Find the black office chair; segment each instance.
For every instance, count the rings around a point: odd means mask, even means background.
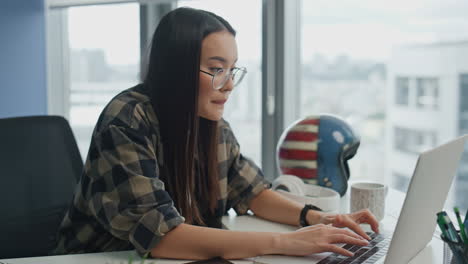
[[[68,123],[63,117],[55,116],[35,116],[31,117],[24,117],[0,119],[0,259],[48,255],[55,246],[56,240],[56,233],[65,212],[71,201],[76,183],[79,178],[83,167],[83,163],[74,137]]]

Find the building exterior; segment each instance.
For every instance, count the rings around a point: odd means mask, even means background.
[[[424,45],[415,45],[401,46],[393,50],[388,69],[388,86],[386,100],[387,121],[386,126],[386,178],[393,187],[405,191],[412,175],[417,157],[419,153],[435,146],[440,145],[462,134],[468,133],[468,41],[461,42],[439,43]],[[454,186],[451,199],[457,205],[464,208],[468,208],[468,200],[463,198],[463,193],[468,192],[468,156],[465,152]]]

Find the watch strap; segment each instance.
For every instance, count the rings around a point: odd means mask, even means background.
[[[308,211],[310,210],[323,211],[318,207],[310,204],[306,204],[302,210],[301,209],[300,218],[300,226],[305,227],[310,225],[307,221],[306,216]]]

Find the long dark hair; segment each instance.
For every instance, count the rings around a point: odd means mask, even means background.
[[[235,31],[226,20],[210,12],[189,8],[178,8],[165,15],[161,20],[153,36],[148,65],[143,83],[145,88],[149,91],[153,108],[160,122],[160,131],[163,144],[164,159],[161,178],[166,182],[166,189],[174,200],[175,204],[189,223],[194,223],[205,225],[201,208],[208,207],[212,214],[216,208],[219,195],[218,161],[217,154],[218,135],[217,122],[204,119],[198,116],[199,73],[202,42],[205,37],[214,32],[227,31],[235,36]]]

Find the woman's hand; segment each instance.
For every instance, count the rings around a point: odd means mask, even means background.
[[[364,209],[354,213],[346,214],[328,214],[315,211],[316,212],[309,211],[307,217],[308,223],[313,223],[330,224],[335,227],[342,228],[346,227],[352,230],[361,236],[369,240],[371,239],[359,225],[362,224],[369,224],[374,232],[379,233],[379,223],[375,217],[368,209]]]
[[[274,250],[269,254],[278,254],[296,256],[304,256],[316,253],[327,252],[332,252],[347,256],[353,256],[353,253],[335,244],[343,243],[364,246],[368,245],[368,241],[350,230],[343,229],[323,224],[319,224],[311,226],[305,227],[293,232],[279,234],[278,237],[277,243],[275,243]]]

